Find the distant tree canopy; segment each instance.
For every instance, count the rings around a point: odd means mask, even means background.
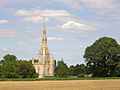
[[[62,59],[60,62],[59,60],[55,69],[55,76],[58,77],[68,77],[69,75],[69,71],[68,67],[64,62]]]
[[[17,57],[13,55],[8,54],[3,57],[4,59],[0,61],[0,77],[3,78],[26,78],[37,77],[37,75],[35,71],[35,69],[30,61],[22,60],[17,60]]]
[[[69,75],[72,76],[84,77],[84,76],[86,73],[87,68],[86,67],[84,64],[78,64],[74,66],[73,65],[69,67]]]
[[[63,58],[60,62],[59,60],[58,62],[55,69],[55,76],[57,77],[61,77],[65,78],[71,76],[84,77],[84,76],[86,73],[87,68],[86,67],[84,64],[78,64],[74,66],[73,65],[69,67],[68,67],[66,63],[64,63]]]
[[[115,76],[120,76],[120,46],[116,41],[115,39],[107,37],[103,37],[97,40],[90,46],[85,49],[84,57],[86,62],[86,64],[88,68],[88,70],[87,70],[89,74],[93,74],[93,76],[100,77]]]

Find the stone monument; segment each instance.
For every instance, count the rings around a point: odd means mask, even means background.
[[[39,51],[38,59],[32,59],[32,63],[35,68],[36,72],[39,74],[38,78],[39,78],[54,77],[54,73],[55,63],[53,56],[51,55],[49,50],[47,46],[47,41],[46,30],[46,26],[45,21],[44,19],[44,24],[42,38],[42,45],[40,50]]]

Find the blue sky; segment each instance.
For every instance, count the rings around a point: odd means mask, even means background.
[[[41,47],[41,38],[43,27],[43,18],[46,17],[47,36],[48,38],[48,45],[50,52],[54,57],[57,60],[65,59],[63,60],[69,65],[73,65],[82,63],[86,63],[85,62],[83,58],[84,51],[86,47],[91,45],[95,40],[101,37],[106,36],[111,37],[116,39],[119,44],[120,42],[120,28],[119,30],[120,24],[120,0],[0,0],[0,60],[5,55],[9,53],[12,54],[16,55],[19,59],[27,59],[29,60],[33,58],[38,58],[38,51]]]

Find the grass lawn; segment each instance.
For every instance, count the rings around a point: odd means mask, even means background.
[[[120,77],[94,77],[90,78],[44,78],[46,79],[42,78],[0,78],[0,81],[44,81],[53,80],[51,81],[60,80],[107,80],[116,79],[120,79]]]

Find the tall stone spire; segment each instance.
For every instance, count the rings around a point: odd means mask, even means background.
[[[38,78],[53,77],[54,76],[54,72],[55,64],[54,59],[50,53],[48,48],[47,45],[47,39],[46,32],[46,28],[45,17],[44,19],[43,33],[42,36],[42,45],[40,50],[39,51],[38,59],[35,60],[34,58],[32,61],[32,63],[35,68],[36,72],[40,75],[39,76]]]
[[[44,19],[44,24],[43,29],[42,42],[42,47],[47,47],[47,39],[46,32],[46,28],[45,17]]]
[[[46,35],[46,22],[44,17],[44,24],[43,31]]]

